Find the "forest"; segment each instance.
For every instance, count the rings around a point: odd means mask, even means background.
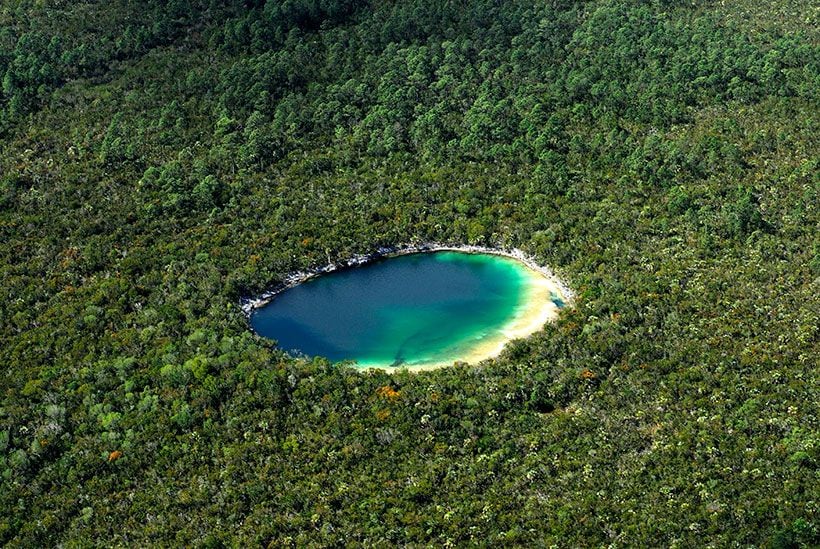
[[[0,545],[12,547],[161,546],[379,546],[732,547],[807,548],[820,546],[820,298],[820,6],[796,0],[549,0],[386,1],[324,0],[0,0]],[[250,330],[239,301],[277,285],[290,273],[388,246],[429,241],[520,249],[558,273],[578,294],[574,304],[535,335],[509,344],[499,358],[424,372],[362,370],[316,358],[291,357]]]

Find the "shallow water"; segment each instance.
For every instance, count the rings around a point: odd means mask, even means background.
[[[542,294],[533,293],[533,280],[543,276],[516,260],[496,255],[442,251],[392,257],[359,267],[323,275],[286,290],[251,315],[251,325],[258,334],[276,340],[279,347],[294,354],[321,355],[333,361],[354,360],[361,366],[395,366],[421,367],[450,364],[455,361],[482,358],[474,352],[504,338],[503,331],[538,304],[531,301],[542,298]],[[553,309],[563,305],[558,296],[551,294]]]

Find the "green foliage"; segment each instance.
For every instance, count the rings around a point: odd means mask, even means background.
[[[354,2],[335,0],[61,3],[22,1],[0,6],[0,364],[0,543],[12,546],[93,545],[295,545],[738,546],[809,547],[817,546],[818,380],[818,106],[820,64],[816,15],[795,2],[589,1]],[[579,297],[556,321],[487,363],[420,373],[366,371],[286,355],[249,331],[238,300],[280,283],[287,274],[391,244],[427,240],[521,248],[563,275]]]

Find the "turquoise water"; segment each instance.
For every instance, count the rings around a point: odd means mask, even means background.
[[[324,356],[333,361],[354,360],[362,366],[420,366],[453,362],[465,356],[478,344],[499,334],[499,330],[515,316],[517,310],[526,302],[528,283],[534,273],[518,261],[495,255],[443,251],[393,257],[358,267],[320,276],[283,292],[251,315],[251,325],[258,334],[275,340],[280,348],[295,354]]]

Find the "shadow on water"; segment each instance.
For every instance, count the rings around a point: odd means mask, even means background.
[[[431,319],[402,340],[395,354],[391,367],[403,365],[410,365],[406,356],[414,352],[418,353],[421,349],[425,356],[423,362],[435,360],[440,356],[444,355],[463,339],[460,335],[461,330],[451,328],[444,331],[435,330],[437,323],[435,319]],[[421,357],[416,357],[417,362]]]
[[[302,323],[290,319],[286,322],[270,322],[264,326],[263,330],[256,331],[260,335],[272,339],[282,349],[295,356],[321,355],[334,360],[345,360],[351,358],[351,353],[324,340],[317,339],[315,332],[312,328]],[[277,333],[287,334],[288,342],[286,346],[276,337]]]

